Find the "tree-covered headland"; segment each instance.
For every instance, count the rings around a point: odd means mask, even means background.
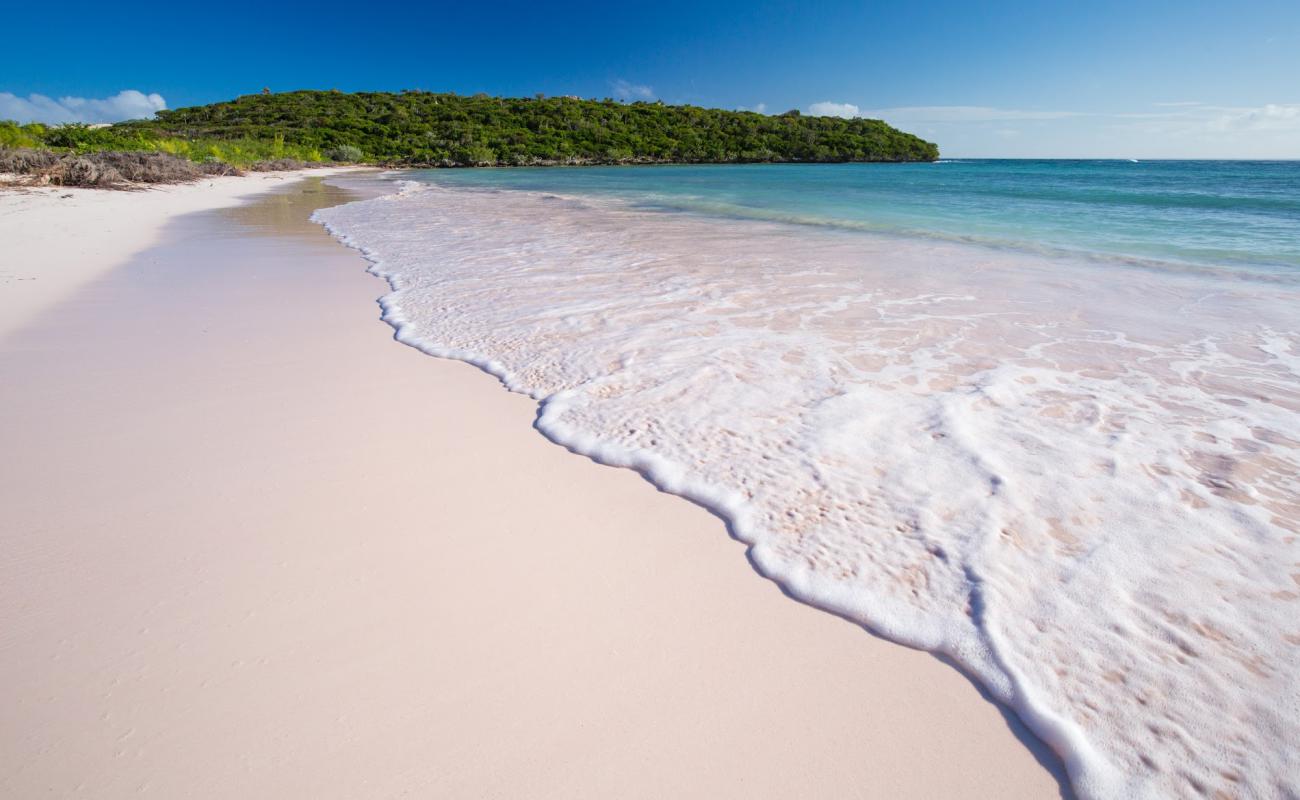
[[[774,115],[648,102],[629,103],[561,97],[506,98],[412,91],[397,93],[344,93],[333,90],[246,95],[230,101],[158,112],[156,118],[98,126],[0,123],[0,148],[40,148],[62,153],[161,152],[197,162],[218,162],[236,167],[283,160],[442,167],[612,164],[903,161],[929,161],[938,158],[938,146],[876,120],[804,116],[795,111]]]

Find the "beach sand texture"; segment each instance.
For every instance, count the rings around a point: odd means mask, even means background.
[[[88,282],[24,299],[0,283],[0,510],[0,797],[179,797],[1054,797],[1064,792],[1051,758],[956,670],[933,657],[879,640],[854,625],[791,600],[753,571],[719,519],[623,470],[602,467],[555,446],[530,429],[536,406],[465,363],[435,360],[394,342],[372,299],[385,290],[357,256],[307,220],[313,209],[348,199],[344,190],[312,180],[279,182],[246,205],[230,206],[231,191],[172,190],[193,213],[166,218],[167,194],[76,193],[76,203],[48,191],[5,206],[3,273],[44,275],[74,256]],[[131,233],[112,241],[99,235],[106,226]]]

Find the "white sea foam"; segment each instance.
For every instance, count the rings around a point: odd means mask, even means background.
[[[1080,796],[1299,796],[1300,664],[1300,346],[1295,287],[1050,260],[943,242],[916,242],[758,221],[724,222],[542,194],[409,186],[400,194],[320,211],[317,219],[369,257],[394,287],[383,306],[400,339],[430,353],[474,362],[541,402],[538,426],[548,437],[606,463],[638,468],[659,486],[717,509],[751,547],[757,566],[801,599],[860,621],[885,636],[954,657],[1062,756]]]

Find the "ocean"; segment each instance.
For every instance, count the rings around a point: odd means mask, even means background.
[[[743,165],[624,168],[451,170],[428,174],[423,178],[441,185],[504,188],[622,198],[647,209],[828,226],[887,234],[928,237],[1051,253],[1274,271],[1300,271],[1300,162],[1192,161],[953,160],[931,164]]]
[[[1061,756],[1080,797],[1212,795],[1270,797],[1300,795],[1300,421],[1300,162],[966,161],[925,164],[699,166],[400,172],[392,195],[319,211],[316,219],[369,258],[394,289],[381,302],[400,340],[435,355],[473,362],[539,402],[538,429],[550,439],[605,463],[637,469],[658,486],[713,509],[750,548],[754,566],[801,600],[859,622],[879,635],[952,658]]]

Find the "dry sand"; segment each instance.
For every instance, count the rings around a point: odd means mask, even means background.
[[[432,359],[393,342],[372,301],[384,289],[358,258],[305,219],[312,208],[343,199],[341,191],[308,179],[242,205],[174,217],[159,240],[162,211],[142,195],[107,193],[84,202],[30,200],[23,224],[4,223],[1,271],[60,269],[77,253],[79,276],[102,276],[72,291],[6,298],[14,283],[0,283],[0,447],[0,797],[180,797],[1054,797],[1063,790],[1048,758],[953,668],[787,598],[749,567],[742,548],[707,511],[657,491],[632,472],[602,467],[554,446],[530,429],[535,405],[467,365]],[[105,225],[129,230],[145,250],[93,244]],[[214,207],[237,195],[212,193]]]
[[[249,197],[311,174],[320,176],[347,172],[349,168],[327,168],[308,171],[253,173],[245,177],[216,177],[190,184],[151,187],[130,192],[128,202],[119,191],[92,190],[54,186],[0,189],[0,287],[0,339],[26,324],[83,285],[156,242],[169,219],[200,210],[235,206]]]

